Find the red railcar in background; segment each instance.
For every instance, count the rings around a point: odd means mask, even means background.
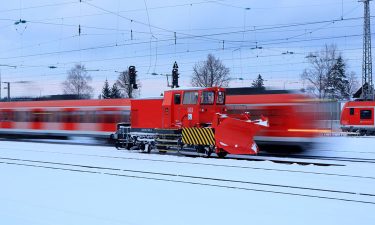
[[[0,135],[32,135],[55,136],[70,136],[75,135],[97,137],[108,138],[109,134],[116,130],[116,123],[130,121],[130,99],[105,99],[103,100],[69,100],[47,101],[4,102],[0,102]]]
[[[270,123],[269,127],[259,131],[254,138],[258,145],[263,146],[275,146],[284,145],[301,148],[306,148],[314,143],[314,139],[323,131],[319,128],[316,108],[317,104],[310,98],[303,94],[285,90],[270,90],[255,88],[227,88],[227,97],[226,102],[229,113],[238,113],[249,112],[252,117],[256,118],[262,115],[268,118]]]
[[[344,106],[342,110],[340,122],[342,131],[358,132],[362,135],[375,135],[375,121],[374,117],[375,109],[375,101],[354,101],[350,102],[347,102]]]

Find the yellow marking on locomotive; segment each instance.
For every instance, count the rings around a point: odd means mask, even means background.
[[[195,145],[215,145],[214,133],[212,128],[183,128],[182,131],[182,140],[184,144]]]

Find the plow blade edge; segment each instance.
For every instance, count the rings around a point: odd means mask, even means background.
[[[216,125],[215,132],[215,138],[216,146],[218,150],[222,149],[230,154],[257,154],[258,150],[258,147],[254,141],[253,138],[256,132],[264,126],[268,126],[268,120],[265,118],[258,120],[251,121],[250,119],[239,119],[218,115],[221,116],[220,122]]]

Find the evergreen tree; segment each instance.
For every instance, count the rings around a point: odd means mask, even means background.
[[[252,83],[252,87],[257,88],[263,88],[264,90],[264,80],[260,74],[259,74],[257,78],[258,79],[255,79]]]
[[[103,99],[107,99],[111,98],[111,90],[110,90],[108,81],[106,78],[106,80],[103,87],[102,92],[102,97]]]
[[[329,73],[328,75],[326,91],[329,95],[331,99],[341,100],[344,99],[348,99],[350,94],[349,93],[349,83],[348,79],[346,75],[346,66],[341,56],[339,56],[336,61]]]
[[[111,89],[110,97],[113,99],[121,98],[122,96],[120,90],[120,88],[119,90],[116,83],[114,83]]]

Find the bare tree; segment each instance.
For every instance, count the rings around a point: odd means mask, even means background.
[[[343,59],[342,55],[337,49],[336,45],[326,45],[320,52],[311,53],[307,56],[310,67],[303,72],[301,77],[308,82],[306,91],[314,95],[319,98],[330,98],[336,100],[340,100],[349,99],[351,95],[355,92],[358,87],[358,81],[353,72],[348,73],[347,68],[347,62]]]
[[[336,45],[325,45],[324,49],[318,52],[313,53],[309,53],[307,57],[310,65],[310,68],[304,70],[301,76],[303,79],[308,81],[308,86],[307,90],[312,94],[319,98],[325,98],[327,94],[327,90],[328,78],[331,71],[335,63],[335,61],[339,55]]]
[[[208,54],[207,60],[196,63],[193,68],[193,74],[191,82],[193,86],[205,87],[209,87],[218,86],[227,87],[229,83],[230,79],[229,74],[229,68],[225,67],[220,59],[216,58],[213,54]]]
[[[136,82],[138,86],[138,89],[133,89],[133,85],[129,85],[129,75],[128,70],[126,70],[120,73],[116,82],[117,88],[120,89],[120,93],[121,92],[123,97],[126,98],[135,98],[139,97],[140,93],[141,85],[138,79],[137,78]]]
[[[355,73],[355,72],[352,71],[348,76],[348,83],[349,81],[348,89],[348,93],[351,98],[355,92],[359,89],[361,85],[360,84],[358,78]]]
[[[67,71],[68,75],[66,79],[67,80],[62,83],[63,87],[63,90],[64,94],[73,94],[78,95],[79,98],[91,98],[92,95],[94,90],[89,84],[92,80],[92,77],[88,74],[84,65],[80,64],[76,64],[71,70]]]

